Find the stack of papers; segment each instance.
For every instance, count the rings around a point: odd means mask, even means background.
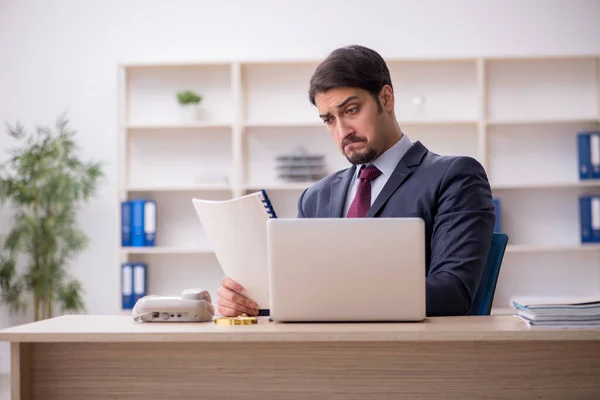
[[[528,326],[541,327],[563,327],[567,328],[571,327],[575,328],[582,327],[596,327],[600,328],[600,295],[573,299],[566,299],[551,301],[513,301],[513,305],[517,310],[515,316],[523,320]]]

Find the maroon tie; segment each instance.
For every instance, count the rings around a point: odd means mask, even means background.
[[[371,186],[370,182],[379,176],[382,172],[375,167],[376,166],[371,165],[361,168],[357,190],[348,212],[347,218],[360,218],[365,217],[371,206]]]

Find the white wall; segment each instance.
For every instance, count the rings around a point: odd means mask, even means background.
[[[321,0],[289,1],[152,1],[0,0],[0,123],[21,121],[29,127],[53,123],[57,115],[66,111],[77,131],[86,156],[107,162],[107,178],[98,197],[81,211],[81,225],[91,236],[91,246],[74,264],[73,272],[82,281],[86,291],[85,299],[90,313],[105,314],[118,312],[114,262],[116,254],[117,229],[114,216],[117,211],[115,170],[116,126],[116,64],[129,61],[237,59],[310,58],[322,57],[335,47],[351,43],[358,43],[373,47],[387,57],[430,56],[467,56],[600,53],[600,2],[593,0],[521,0],[485,1],[480,0],[378,1],[367,7],[364,0],[325,1]],[[27,321],[29,317],[10,317],[3,307],[0,311],[0,328]],[[8,346],[4,343],[0,350],[0,373],[9,371]],[[10,145],[3,129],[0,139],[0,151],[4,152]],[[0,230],[5,231],[9,221],[5,213],[0,216]]]

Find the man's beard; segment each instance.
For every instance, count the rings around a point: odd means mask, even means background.
[[[377,156],[377,151],[371,147],[369,147],[363,152],[358,154],[346,155],[347,160],[352,164],[356,165],[365,164],[372,162]]]
[[[349,156],[344,152],[345,156],[350,163],[356,165],[362,164],[366,164],[372,162],[377,156],[377,151],[371,147],[367,145],[365,151],[361,153],[354,154]],[[356,142],[368,142],[354,135],[353,135],[346,138],[342,143],[342,148],[343,150],[346,146]]]

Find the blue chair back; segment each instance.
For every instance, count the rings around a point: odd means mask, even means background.
[[[491,244],[486,263],[478,289],[471,309],[469,315],[490,315],[500,269],[504,255],[508,240],[508,236],[503,233],[493,233]]]

